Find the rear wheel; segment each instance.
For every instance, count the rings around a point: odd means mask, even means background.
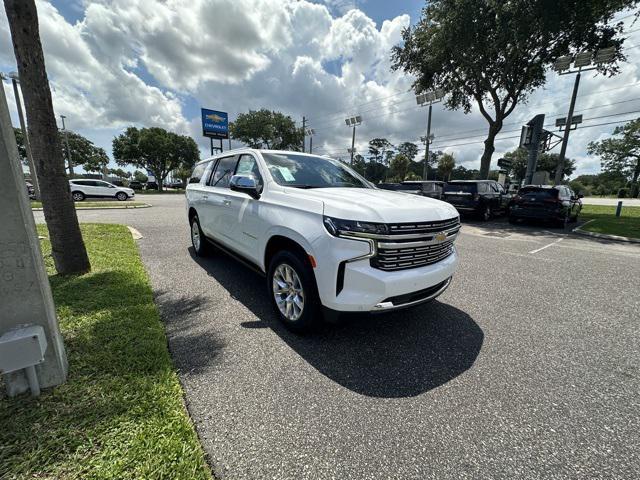
[[[73,192],[72,193],[72,197],[73,201],[82,201],[86,198],[85,197],[84,193],[77,191]]]
[[[487,221],[491,219],[492,215],[492,211],[490,205],[486,205],[482,208],[481,213],[481,218],[483,221]]]
[[[312,268],[301,255],[288,251],[280,251],[273,258],[270,264],[267,277],[269,293],[273,306],[279,318],[288,329],[297,332],[309,331],[318,321],[321,315],[318,295]]]
[[[194,215],[191,220],[191,235],[192,245],[197,256],[202,257],[206,256],[209,252],[209,246],[200,226],[198,216]]]
[[[117,200],[122,201],[126,201],[128,197],[128,195],[124,192],[118,192],[116,195]]]

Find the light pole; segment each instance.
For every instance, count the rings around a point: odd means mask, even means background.
[[[31,181],[34,188],[34,193],[36,200],[40,200],[40,189],[32,153],[23,112],[20,91],[18,87],[19,77],[17,72],[11,72],[6,76],[11,79],[17,108],[20,125],[23,136],[23,141],[29,166]],[[5,78],[3,74],[0,73],[0,77]]]
[[[594,59],[594,53],[591,51],[582,52],[574,56],[569,56],[559,57],[554,64],[554,69],[561,75],[572,74],[576,74],[568,115],[565,120],[564,132],[554,180],[556,185],[561,184],[563,176],[564,163],[571,126],[574,125],[574,118],[573,114],[579,85],[581,76],[581,72],[597,69],[600,64],[610,63],[615,59],[616,51],[616,47],[608,47],[597,51]],[[574,68],[571,69],[572,62]],[[576,125],[581,122],[575,122]]]
[[[348,149],[350,156],[350,164],[353,164],[353,160],[355,151],[355,138],[356,126],[360,126],[362,122],[362,118],[360,115],[356,115],[356,116],[345,119],[345,122],[348,127],[352,127],[352,142],[351,149]]]
[[[426,151],[425,156],[425,165],[423,169],[423,180],[428,180],[428,162],[429,148],[435,137],[433,133],[431,133],[427,136],[421,136],[420,139],[425,146]]]
[[[67,159],[69,167],[69,171],[70,177],[74,177],[74,173],[72,161],[69,144],[68,131],[65,126],[65,120],[66,116],[64,115],[60,115],[62,122],[62,130],[64,131],[65,135],[65,139],[67,155]]]
[[[423,170],[423,179],[426,180],[428,172],[428,160],[430,143],[432,142],[433,138],[431,131],[432,105],[441,101],[445,95],[445,92],[441,89],[436,89],[436,90],[418,94],[416,96],[416,101],[419,106],[423,106],[428,105],[427,132],[424,142],[425,142],[425,162]]]
[[[309,147],[309,153],[312,153],[312,145],[313,135],[315,134],[315,130],[312,128],[310,128],[306,130],[306,134],[308,135],[310,140]],[[304,149],[303,150],[304,152]]]

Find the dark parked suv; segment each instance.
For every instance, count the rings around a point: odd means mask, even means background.
[[[488,220],[495,215],[507,212],[509,197],[502,186],[498,182],[491,180],[460,180],[448,182],[444,188],[444,196],[443,200],[451,204],[462,214],[471,214],[479,216],[482,220]]]
[[[377,187],[388,190],[399,191],[428,197],[442,200],[444,187],[444,182],[438,181],[426,181],[418,180],[416,181],[405,181],[401,183],[382,183],[377,185]]]
[[[526,186],[520,189],[517,195],[512,199],[509,214],[509,222],[514,223],[522,219],[530,219],[550,221],[559,226],[565,227],[567,223],[577,221],[582,206],[581,195],[576,195],[568,186]]]

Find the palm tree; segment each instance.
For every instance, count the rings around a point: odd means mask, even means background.
[[[438,170],[442,176],[443,180],[450,180],[451,173],[455,166],[455,159],[453,155],[448,153],[444,153],[440,158],[438,162]]]
[[[72,201],[53,109],[51,96],[39,33],[37,10],[34,0],[4,0],[5,8],[9,22],[18,71],[23,93],[26,113],[29,129],[28,133],[41,192],[44,214],[52,247],[52,254],[57,272],[61,274],[71,274],[84,273],[90,270],[90,264],[80,229],[74,205]]]

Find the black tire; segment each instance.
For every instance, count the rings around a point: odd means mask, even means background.
[[[485,204],[481,209],[479,217],[480,217],[480,220],[485,221],[489,221],[492,217],[493,213],[491,208],[489,205]]]
[[[191,220],[191,239],[193,248],[197,256],[202,257],[207,256],[210,252],[210,247],[208,242],[200,226],[198,216],[194,215]]]
[[[298,333],[307,332],[313,329],[319,322],[321,318],[321,305],[318,294],[313,271],[306,258],[296,252],[286,251],[280,251],[274,255],[269,265],[267,277],[267,287],[269,298],[278,317],[287,329]],[[293,319],[286,316],[282,311],[276,300],[276,295],[274,284],[274,279],[280,266],[292,268],[299,280],[303,295],[303,306],[297,318]],[[286,294],[280,294],[281,298]]]
[[[556,220],[555,224],[557,228],[566,229],[567,226],[570,220],[570,217],[569,212],[566,212],[563,217]]]
[[[84,201],[86,197],[84,193],[79,191],[75,191],[73,192],[72,193],[72,198],[74,202],[79,201]]]
[[[124,192],[118,192],[116,195],[116,199],[120,201],[125,201],[128,199],[128,195]]]

